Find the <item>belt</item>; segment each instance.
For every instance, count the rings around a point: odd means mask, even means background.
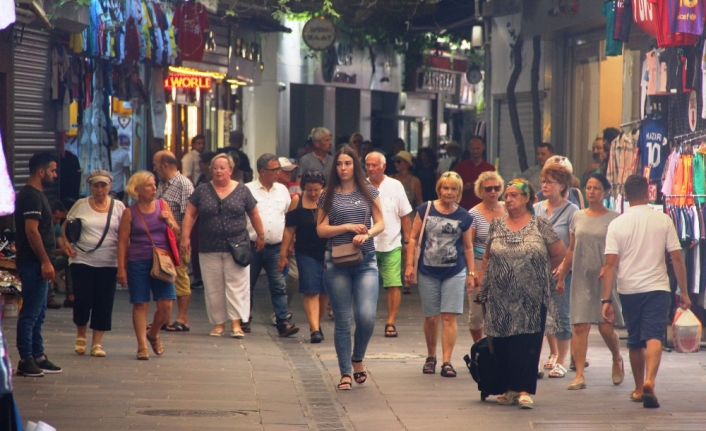
[[[265,244],[264,248],[268,249],[272,249],[281,246],[281,242],[274,244]],[[252,242],[251,240],[251,244],[254,248],[255,245],[255,242]]]

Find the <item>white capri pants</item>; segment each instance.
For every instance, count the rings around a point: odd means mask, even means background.
[[[474,302],[480,289],[476,286],[471,293],[467,295],[469,300],[469,330],[478,330],[484,328],[484,317],[482,311],[482,307],[479,303]],[[480,271],[482,264],[482,260],[475,259],[475,263],[476,271]]]
[[[250,316],[250,267],[241,267],[234,262],[230,253],[199,253],[200,264],[204,286],[206,307],[210,324],[222,324],[229,320],[239,320],[247,322]]]

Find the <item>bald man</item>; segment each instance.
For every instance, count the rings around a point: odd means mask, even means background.
[[[172,152],[164,150],[156,153],[153,157],[153,166],[159,180],[156,198],[164,200],[169,206],[176,221],[181,229],[183,219],[190,197],[194,190],[193,185],[190,180],[179,172],[177,159]],[[177,276],[175,282],[178,314],[176,320],[165,328],[167,331],[186,332],[190,330],[187,316],[191,293],[190,279],[187,270],[191,255],[181,255],[181,264],[177,269]]]

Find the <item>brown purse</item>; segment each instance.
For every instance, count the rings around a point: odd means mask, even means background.
[[[363,261],[362,249],[351,242],[349,243],[333,246],[332,247],[332,262],[338,267],[350,267],[358,265]],[[366,214],[364,220],[364,225],[369,217],[369,208],[366,207]],[[374,205],[371,201],[370,206]]]
[[[161,281],[169,283],[174,283],[177,273],[171,253],[167,250],[156,247],[148,227],[139,208],[135,204],[135,209],[145,228],[148,237],[153,247],[153,265],[149,275]]]

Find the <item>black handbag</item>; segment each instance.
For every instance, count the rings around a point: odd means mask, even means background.
[[[235,263],[243,267],[249,266],[252,260],[252,252],[250,243],[249,239],[238,243],[228,240],[227,239],[227,243],[231,253],[231,255]]]
[[[65,229],[67,238],[70,243],[73,244],[82,251],[88,253],[95,251],[102,245],[109,231],[114,207],[116,200],[111,198],[111,202],[107,216],[107,221],[102,236],[96,246],[90,250],[85,250],[77,244],[81,236],[82,224],[81,219],[75,219],[67,220]]]

